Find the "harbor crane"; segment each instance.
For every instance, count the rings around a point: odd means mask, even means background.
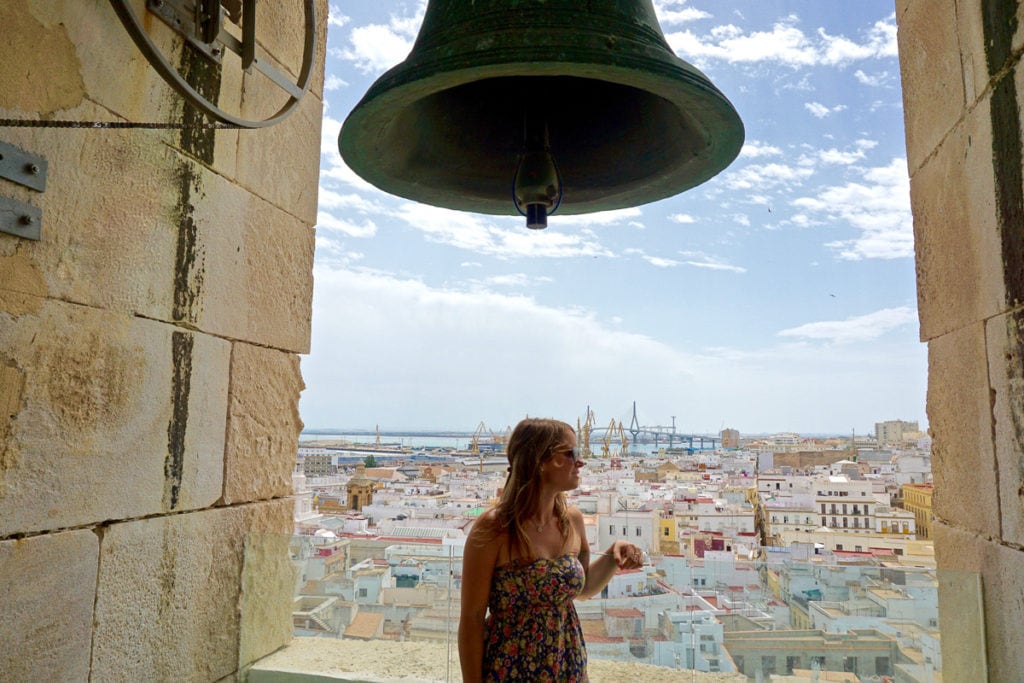
[[[577,432],[580,437],[580,444],[582,456],[585,460],[591,456],[590,439],[593,428],[595,417],[594,413],[588,405],[586,410],[587,414],[584,422],[581,425],[578,417],[577,420]]]

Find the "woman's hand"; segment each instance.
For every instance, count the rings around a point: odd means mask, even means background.
[[[643,556],[643,551],[637,546],[626,541],[620,540],[616,540],[609,550],[609,554],[613,557],[619,569],[634,569],[642,567],[644,563]]]

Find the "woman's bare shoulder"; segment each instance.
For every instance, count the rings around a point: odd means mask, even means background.
[[[470,535],[480,536],[481,535],[494,536],[503,532],[502,526],[499,522],[497,512],[495,508],[489,508],[480,515],[473,523],[469,531]]]

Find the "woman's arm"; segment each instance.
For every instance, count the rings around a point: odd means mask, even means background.
[[[586,577],[584,586],[577,599],[587,599],[600,593],[618,569],[631,569],[643,566],[643,555],[641,549],[635,545],[622,540],[617,540],[602,554],[593,563],[589,563],[589,549],[586,542],[585,527],[581,513],[575,508],[569,513],[581,539],[581,550],[579,554],[579,559],[583,565]]]
[[[484,513],[473,526],[467,539],[463,557],[460,621],[458,631],[458,646],[462,675],[464,683],[477,683],[482,680],[483,666],[485,619],[492,576],[497,559],[502,536],[494,532],[493,519],[489,513]]]

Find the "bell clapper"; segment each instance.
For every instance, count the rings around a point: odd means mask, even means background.
[[[514,177],[514,202],[518,212],[526,217],[528,229],[542,229],[547,227],[547,216],[555,212],[561,203],[563,191],[560,175],[550,149],[547,123],[527,115],[524,119],[524,145]]]

